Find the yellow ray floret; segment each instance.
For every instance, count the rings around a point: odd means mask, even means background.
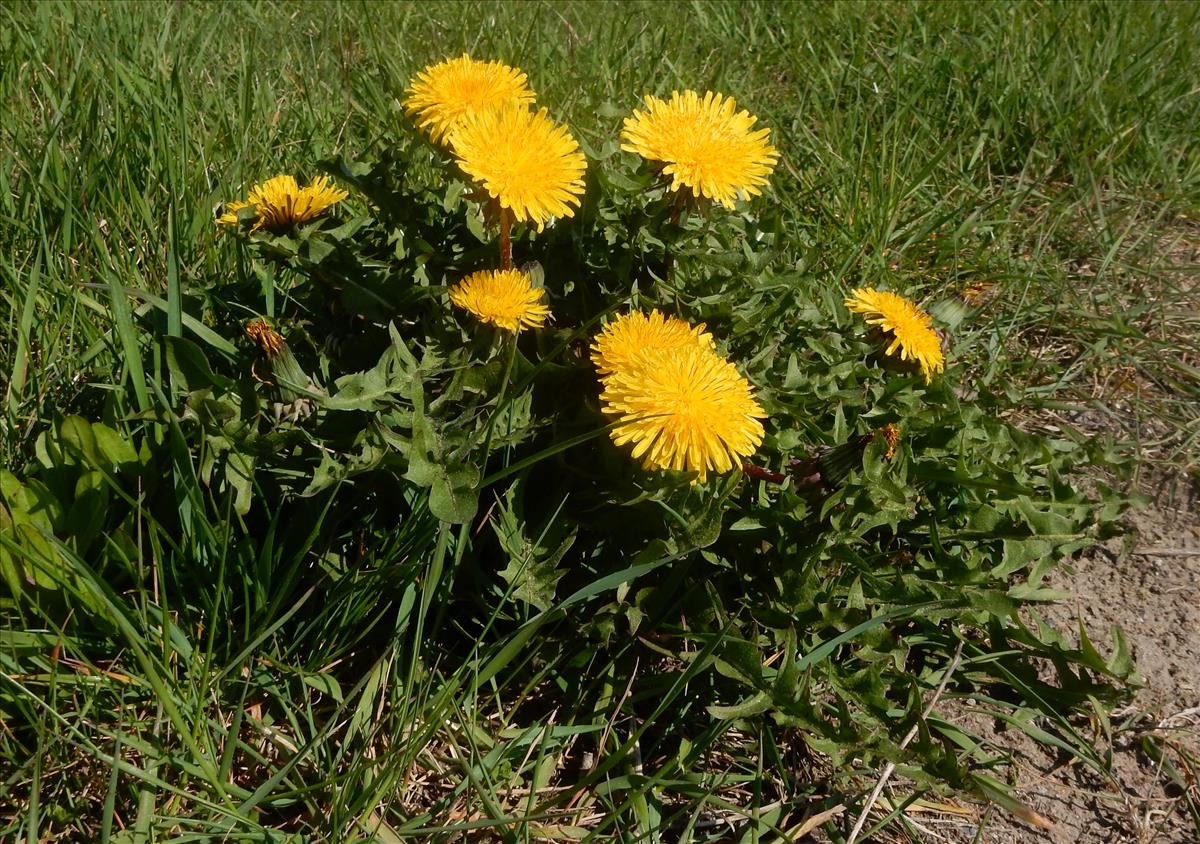
[[[604,411],[619,422],[609,434],[617,445],[633,444],[632,457],[640,458],[645,469],[683,470],[698,473],[693,483],[703,482],[709,472],[724,473],[740,465],[742,458],[751,455],[763,439],[764,429],[758,420],[766,416],[756,401],[750,384],[739,374],[734,366],[708,349],[695,345],[684,348],[644,352],[632,363],[605,378],[601,400]]]
[[[664,164],[663,173],[672,177],[671,190],[689,188],[695,197],[704,196],[732,210],[735,198],[759,195],[778,159],[778,151],[768,142],[769,128],[751,129],[757,119],[744,110],[737,113],[735,100],[710,92],[701,95],[691,90],[681,93],[673,92],[669,101],[649,95],[645,97],[646,111],[637,110],[625,120],[621,136],[623,149]]]
[[[562,127],[549,120],[545,108],[535,113],[523,107],[509,105],[465,116],[450,138],[452,150],[462,170],[474,179],[504,208],[509,209],[517,220],[533,222],[541,230],[552,217],[571,217],[584,190],[585,159],[575,139]]]
[[[466,115],[506,104],[528,105],[534,102],[534,93],[528,88],[526,75],[517,69],[495,61],[486,62],[474,60],[464,53],[461,58],[451,59],[426,67],[411,81],[403,104],[408,115],[415,115],[418,126],[429,133],[434,143],[442,143]]]
[[[453,304],[469,311],[477,320],[514,332],[527,328],[537,328],[543,325],[550,312],[546,306],[540,303],[545,289],[533,287],[530,276],[519,270],[484,270],[473,273],[450,288],[449,295]]]
[[[225,212],[217,220],[218,224],[236,226],[238,222],[238,211],[253,207],[258,216],[251,230],[263,228],[273,231],[282,231],[315,218],[348,196],[346,191],[330,186],[325,175],[315,177],[308,186],[301,188],[294,177],[287,175],[280,175],[254,186],[250,191],[247,200],[230,202],[225,205]]]
[[[700,347],[712,350],[714,346],[712,338],[705,330],[705,325],[692,326],[678,318],[666,316],[654,309],[648,314],[636,311],[621,315],[607,324],[595,338],[592,345],[592,361],[602,377],[631,365],[637,354],[644,351]]]
[[[853,289],[850,296],[845,300],[845,306],[850,310],[864,315],[867,323],[892,334],[892,342],[885,350],[885,354],[894,355],[898,352],[901,360],[914,362],[918,364],[928,384],[934,374],[944,370],[944,360],[940,339],[932,326],[932,320],[920,307],[906,298],[895,293],[867,288]]]

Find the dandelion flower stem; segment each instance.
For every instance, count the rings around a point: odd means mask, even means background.
[[[678,229],[680,224],[682,211],[682,204],[678,200],[679,195],[672,198],[670,214],[670,224],[673,231],[672,238],[672,242],[667,245],[664,266],[664,280],[669,286],[674,267],[674,261],[673,244],[674,238],[678,236]]]
[[[495,407],[488,420],[484,441],[483,454],[485,463],[490,453],[491,445],[493,438],[495,423],[503,407],[514,367],[517,349],[516,334],[509,335],[505,332],[498,334],[502,346],[507,345],[508,351],[504,374],[500,386]]]
[[[761,467],[745,460],[741,465],[741,469],[746,476],[758,480],[764,480],[771,483],[781,484],[787,479],[787,475],[780,472],[776,472],[765,467]]]
[[[500,258],[502,270],[511,270],[513,266],[511,238],[510,234],[512,218],[512,213],[510,209],[502,207],[500,213]]]
[[[680,224],[684,208],[687,200],[685,194],[677,193],[672,196],[671,205],[670,221],[672,226],[677,228]]]

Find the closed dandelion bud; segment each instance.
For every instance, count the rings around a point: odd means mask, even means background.
[[[884,459],[893,459],[900,435],[899,427],[892,422],[880,428],[824,451],[815,458],[791,461],[789,468],[798,486],[803,484],[837,486],[844,482],[852,471],[862,466],[862,457],[867,447],[878,438],[882,438],[886,443]]]
[[[795,487],[800,490],[809,490],[824,487],[825,483],[818,458],[810,457],[794,458],[788,461],[788,471],[792,478]]]
[[[894,457],[895,451],[899,441],[900,433],[899,427],[893,423],[889,423],[883,427],[872,433],[876,436],[881,436],[886,440],[886,444],[885,458],[890,460]]]
[[[851,472],[861,467],[863,450],[873,437],[869,434],[827,450],[817,458],[816,463],[823,481],[830,486],[837,486],[845,482]]]

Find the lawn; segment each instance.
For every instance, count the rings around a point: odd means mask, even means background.
[[[659,3],[9,3],[0,9],[0,384],[0,841],[35,841],[768,840],[938,840],[923,820],[936,813],[965,842],[1003,815],[1033,837],[1044,820],[1013,787],[1021,774],[985,717],[1108,782],[1113,770],[1097,739],[1111,739],[1139,684],[1123,633],[1045,624],[1043,612],[1066,596],[1046,578],[1123,528],[1121,517],[1165,476],[1193,484],[1200,466],[1200,327],[1195,288],[1200,202],[1200,8],[1184,3]],[[513,224],[514,263],[544,288],[550,321],[516,334],[476,323],[446,292],[469,273],[497,267],[498,228],[484,197],[405,112],[406,89],[421,68],[465,54],[514,66],[587,159],[578,201],[546,227]],[[762,443],[728,472],[648,471],[631,458],[609,405],[618,380],[593,368],[589,344],[624,312],[656,308],[704,329],[761,406]],[[677,90],[720,91],[753,115],[779,153],[761,197],[689,202],[619,138],[626,117]],[[862,287],[899,292],[933,316],[945,372],[906,367],[843,301]],[[274,232],[216,218],[276,174],[328,178],[347,197],[313,223]],[[1163,841],[1200,836],[1194,753],[1158,734],[1137,734],[1171,790]],[[653,406],[675,383],[665,365],[638,374]]]

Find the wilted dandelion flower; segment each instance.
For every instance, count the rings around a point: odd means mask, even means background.
[[[605,412],[619,421],[609,434],[617,445],[633,444],[632,456],[641,460],[644,468],[682,470],[698,473],[693,483],[703,482],[709,472],[724,473],[739,465],[741,458],[751,455],[763,439],[764,429],[758,420],[767,416],[754,398],[752,387],[730,363],[698,344],[691,347],[643,352],[630,364],[605,377],[601,401]]]
[[[465,52],[461,58],[451,59],[426,67],[411,81],[403,104],[408,115],[415,115],[419,128],[428,130],[434,143],[442,143],[458,125],[464,116],[509,103],[528,105],[534,102],[534,93],[528,88],[526,75],[517,69],[495,61],[485,62],[472,59]]]
[[[885,354],[894,355],[898,352],[901,360],[917,362],[928,384],[933,374],[944,370],[944,360],[940,340],[933,328],[931,318],[917,305],[903,296],[887,291],[878,291],[872,288],[853,289],[850,296],[845,300],[845,306],[850,310],[864,315],[867,323],[893,335],[892,343],[885,349]]]
[[[550,312],[540,301],[545,289],[533,287],[530,276],[519,270],[483,270],[471,274],[449,289],[449,295],[453,304],[467,310],[478,320],[514,332],[527,328],[537,328],[543,325]]]
[[[225,213],[217,219],[218,224],[236,226],[238,222],[238,211],[250,207],[255,209],[258,216],[251,230],[263,228],[273,231],[282,231],[315,218],[348,196],[346,191],[330,186],[326,175],[316,176],[308,186],[301,188],[294,177],[287,175],[280,175],[254,186],[251,190],[246,201],[236,201],[225,204]]]
[[[450,137],[451,147],[462,170],[479,182],[485,191],[518,220],[534,222],[540,231],[551,217],[571,217],[584,191],[583,175],[587,163],[575,139],[562,127],[549,120],[545,109],[534,112],[520,106],[509,105],[465,116]]]
[[[255,341],[263,355],[269,360],[275,360],[282,352],[286,346],[284,339],[265,319],[260,318],[251,321],[245,325],[245,331],[248,336]]]
[[[751,129],[757,119],[746,111],[737,112],[735,100],[710,92],[701,95],[691,90],[681,93],[673,92],[669,101],[646,94],[646,111],[637,110],[624,121],[622,149],[637,153],[647,159],[664,163],[663,173],[672,177],[671,191],[687,186],[695,197],[704,196],[732,210],[735,198],[759,195],[778,159],[778,153],[768,140],[769,128]]]
[[[713,350],[714,346],[712,338],[705,330],[704,324],[693,326],[678,318],[666,316],[655,309],[648,314],[636,311],[621,315],[607,324],[595,338],[592,345],[592,360],[601,376],[606,376],[618,370],[629,366],[640,352],[653,350],[658,351],[697,347]]]
[[[263,318],[258,318],[246,323],[245,332],[257,345],[262,355],[268,362],[274,377],[271,381],[260,377],[255,368],[255,363],[251,364],[251,375],[258,381],[277,385],[284,400],[306,403],[293,406],[289,412],[301,418],[312,414],[311,402],[305,394],[320,390],[301,367],[282,335]]]
[[[960,295],[963,301],[971,307],[980,307],[986,303],[995,293],[996,283],[988,281],[976,281],[969,284],[961,291]]]
[[[883,428],[878,430],[877,434],[883,437],[886,443],[885,459],[893,459],[900,437],[900,428],[894,423],[888,423]]]

